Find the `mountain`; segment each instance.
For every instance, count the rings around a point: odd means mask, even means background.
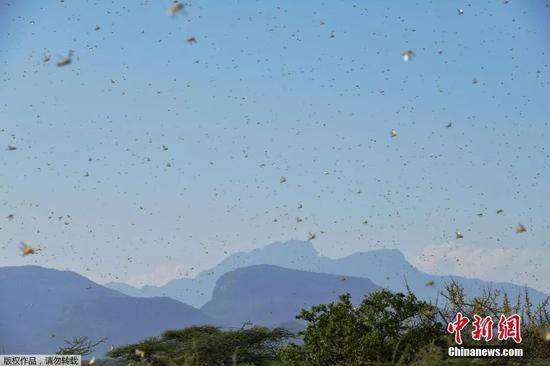
[[[393,291],[403,292],[407,291],[407,286],[420,298],[433,301],[437,300],[441,301],[439,294],[449,282],[456,281],[463,286],[467,295],[471,297],[482,295],[486,289],[497,289],[506,292],[515,299],[520,292],[524,294],[525,286],[503,282],[486,281],[474,278],[448,275],[432,275],[421,271],[408,262],[399,250],[376,250],[374,251],[356,253],[346,257],[331,261],[325,269],[326,273],[336,273],[354,276],[367,277],[377,284]],[[533,304],[539,304],[549,296],[532,288],[527,288]]]
[[[354,302],[359,303],[366,294],[380,288],[368,279],[288,269],[271,265],[256,265],[235,270],[221,276],[216,284],[212,299],[201,308],[204,313],[230,326],[241,326],[246,322],[264,326],[291,325],[300,309],[337,300],[339,295],[347,292],[351,294]]]
[[[111,282],[104,285],[106,286],[134,296],[150,297],[155,296],[167,296],[184,302],[197,307],[201,306],[211,299],[216,281],[224,274],[239,268],[253,265],[268,264],[295,269],[317,272],[323,272],[324,265],[331,259],[319,256],[311,243],[301,241],[292,240],[285,242],[276,242],[265,247],[252,250],[251,252],[239,252],[231,255],[214,267],[200,273],[194,278],[185,278],[173,280],[163,286],[146,286],[139,288],[118,282]]]
[[[132,297],[143,297],[142,294],[142,289],[134,287],[130,285],[120,282],[111,282],[105,285],[106,287]]]
[[[395,249],[387,249],[356,253],[342,258],[334,259],[322,256],[316,251],[311,242],[291,240],[283,243],[276,242],[265,247],[248,252],[240,252],[229,256],[219,264],[211,269],[200,273],[193,279],[176,279],[161,287],[147,286],[140,288],[132,288],[132,294],[146,297],[153,296],[166,296],[200,307],[210,299],[214,290],[216,280],[224,274],[236,269],[253,265],[268,264],[293,269],[324,273],[367,278],[382,287],[395,291],[406,291],[408,285],[415,294],[424,300],[435,300],[445,284],[455,280],[463,285],[468,295],[472,296],[481,295],[486,288],[490,288],[503,290],[514,296],[523,290],[523,286],[509,283],[494,282],[456,276],[446,276],[432,275],[419,270],[408,262],[400,251]],[[533,303],[538,304],[548,296],[530,287],[529,291]],[[113,287],[122,285],[110,283],[105,286]]]
[[[101,355],[112,345],[132,343],[157,334],[167,329],[184,327],[197,324],[213,324],[212,320],[198,309],[169,298],[134,298],[97,284],[73,272],[48,269],[36,266],[22,266],[20,267],[0,267],[0,291],[2,295],[0,303],[0,350],[4,353],[19,353],[42,354],[52,353],[67,340],[80,336],[87,336],[94,341],[106,337],[107,341],[98,348],[96,354]]]

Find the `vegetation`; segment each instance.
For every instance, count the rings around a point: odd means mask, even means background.
[[[316,306],[308,310],[303,310],[298,317],[309,322],[306,330],[302,332],[303,346],[290,345],[280,351],[281,360],[286,365],[320,366],[325,365],[412,364],[420,365],[519,364],[531,364],[535,365],[550,364],[550,323],[549,298],[534,309],[527,291],[519,295],[513,305],[507,294],[497,290],[486,289],[481,296],[469,299],[460,285],[452,281],[441,294],[445,301],[443,306],[434,305],[418,300],[410,291],[406,294],[395,294],[385,290],[368,295],[357,308],[353,306],[348,295],[342,295],[337,303]],[[451,359],[447,357],[447,349],[454,344],[444,327],[455,318],[457,311],[472,319],[474,314],[497,318],[501,315],[520,314],[522,318],[522,331],[523,341],[519,346],[510,340],[499,341],[496,335],[490,343],[472,340],[471,331],[463,331],[463,347],[477,347],[522,348],[525,356],[518,360],[498,358],[488,359]]]
[[[548,299],[536,307],[532,305],[527,290],[512,302],[507,294],[496,290],[487,289],[481,296],[470,299],[458,283],[449,283],[441,294],[445,304],[440,306],[420,300],[411,292],[404,294],[383,290],[369,294],[355,307],[348,294],[341,295],[337,302],[319,305],[301,311],[297,318],[307,322],[306,329],[295,337],[283,329],[272,329],[257,327],[228,331],[213,327],[195,327],[165,332],[160,338],[151,338],[137,344],[116,348],[108,356],[124,360],[130,365],[180,365],[184,366],[221,365],[353,366],[364,365],[480,365],[545,365],[550,364],[550,315]],[[497,336],[489,343],[472,340],[471,329],[463,332],[463,347],[493,347],[522,348],[525,356],[521,359],[489,358],[484,359],[448,358],[447,347],[454,345],[452,337],[446,332],[446,327],[459,311],[471,318],[475,314],[497,318],[502,314],[509,315],[515,313],[522,315],[522,330],[523,342],[518,345],[509,340],[499,341]]]
[[[304,342],[303,346],[290,346],[281,351],[281,357],[285,364],[294,365],[364,365],[371,362],[400,363],[409,363],[414,360],[417,352],[433,342],[442,343],[445,332],[444,325],[436,321],[437,313],[435,307],[419,300],[411,293],[406,295],[383,290],[365,297],[359,307],[354,307],[348,294],[341,295],[339,302],[326,305],[319,305],[307,310],[302,310],[298,318],[308,322],[308,326],[302,334]]]
[[[71,341],[65,340],[65,346],[59,348],[56,354],[61,355],[77,355],[86,356],[91,354],[95,351],[96,347],[105,342],[107,339],[101,339],[95,342],[91,341],[88,337],[84,336],[75,338]]]
[[[129,365],[179,366],[212,365],[256,365],[260,366],[269,365],[278,360],[277,352],[282,348],[284,342],[291,337],[291,333],[283,329],[272,329],[257,327],[229,331],[209,326],[191,327],[180,330],[173,330],[165,332],[161,337],[148,339],[140,343],[112,349],[108,354],[110,357],[121,358],[127,361]]]

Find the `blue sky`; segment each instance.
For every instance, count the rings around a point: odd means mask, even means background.
[[[118,279],[134,283],[157,283],[208,268],[233,252],[253,249],[277,240],[307,239],[309,231],[317,233],[314,244],[322,254],[335,257],[376,248],[398,248],[423,269],[522,282],[550,292],[550,282],[541,276],[549,271],[549,194],[549,51],[550,9],[548,1],[419,2],[263,1],[192,2],[174,18],[166,14],[170,1],[29,1],[22,3],[3,0],[0,9],[0,265],[34,264],[75,270],[101,282]],[[23,239],[42,249],[36,256],[20,257],[17,247]],[[55,63],[73,49],[73,63],[60,69]],[[411,49],[416,55],[405,63],[399,53]],[[514,229],[521,222],[529,231],[518,236]],[[456,229],[464,233],[464,239],[455,240]],[[198,40],[193,46],[184,41],[191,36]]]

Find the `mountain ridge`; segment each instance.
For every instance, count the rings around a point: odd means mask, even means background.
[[[264,264],[240,268],[224,274],[217,281],[211,300],[201,307],[202,311],[213,318],[230,326],[241,326],[248,322],[255,325],[268,326],[278,326],[296,323],[295,317],[300,311],[322,303],[335,302],[342,293],[351,293],[354,303],[359,303],[364,296],[380,288],[369,279],[363,278],[322,273],[289,269],[277,266]]]
[[[463,285],[468,295],[473,296],[480,295],[487,287],[498,288],[514,294],[518,293],[525,286],[504,282],[485,281],[475,278],[451,275],[432,275],[418,269],[408,261],[399,249],[379,249],[363,252],[358,252],[339,258],[334,259],[320,255],[310,241],[289,240],[285,242],[275,242],[248,252],[239,252],[232,254],[210,269],[201,272],[194,278],[174,279],[162,287],[150,286],[140,288],[132,287],[130,292],[124,291],[125,284],[109,283],[105,285],[127,293],[145,297],[154,296],[168,296],[199,308],[210,300],[215,287],[216,280],[226,273],[239,268],[261,264],[270,264],[286,268],[324,273],[368,278],[378,285],[393,291],[406,291],[408,285],[422,299],[435,301],[439,292],[443,289],[445,283],[455,280]],[[537,290],[529,288],[535,303],[541,302],[547,295]],[[425,284],[433,282],[433,287]]]
[[[51,354],[64,345],[64,341],[83,336],[87,336],[94,340],[107,338],[107,342],[99,345],[94,355],[101,355],[112,345],[132,343],[147,337],[154,336],[169,328],[177,328],[202,324],[216,324],[216,322],[197,309],[173,299],[165,297],[138,298],[128,296],[98,284],[75,272],[46,268],[38,266],[12,266],[0,268],[0,294],[10,294],[0,301],[0,346],[4,353],[23,354]]]

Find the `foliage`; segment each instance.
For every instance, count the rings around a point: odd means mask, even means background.
[[[301,333],[304,342],[302,346],[292,345],[287,347],[279,353],[285,365],[363,365],[371,363],[409,363],[414,360],[417,352],[431,344],[444,342],[445,327],[437,321],[437,313],[435,307],[416,298],[413,293],[403,294],[383,290],[368,295],[358,307],[354,307],[348,294],[341,295],[339,301],[335,303],[315,306],[309,310],[302,310],[298,318],[308,322],[307,329]]]
[[[445,304],[440,306],[419,301],[410,291],[406,294],[396,294],[384,290],[367,295],[358,307],[354,307],[348,294],[342,295],[336,303],[315,306],[308,310],[303,310],[298,318],[308,321],[307,329],[302,333],[303,345],[288,345],[278,353],[285,365],[319,366],[324,365],[371,365],[394,364],[435,365],[507,365],[517,364],[550,365],[550,319],[549,298],[534,307],[527,291],[521,292],[513,302],[507,293],[487,288],[480,296],[469,298],[460,284],[452,280],[441,294]],[[503,359],[452,359],[447,356],[447,348],[453,344],[444,327],[459,311],[470,318],[475,314],[497,318],[502,314],[520,314],[522,318],[522,330],[523,342],[518,345],[509,340],[500,342],[496,337],[488,344],[473,340],[468,332],[463,332],[464,347],[477,347],[482,346],[515,348],[522,347],[525,356],[519,360]]]
[[[61,355],[77,355],[86,356],[92,354],[95,350],[97,346],[105,342],[107,339],[101,339],[95,342],[91,341],[88,337],[85,336],[81,337],[77,337],[70,341],[66,340],[65,341],[66,346],[59,348],[56,354]]]
[[[223,330],[219,328],[210,326],[200,326],[168,331],[158,338],[150,338],[140,343],[116,348],[107,353],[111,357],[127,360],[128,365],[153,365],[157,366],[182,365],[186,366],[213,365],[268,365],[277,360],[277,352],[283,344],[292,334],[287,331],[279,328],[271,329],[260,327],[255,327],[247,329],[231,330]]]

